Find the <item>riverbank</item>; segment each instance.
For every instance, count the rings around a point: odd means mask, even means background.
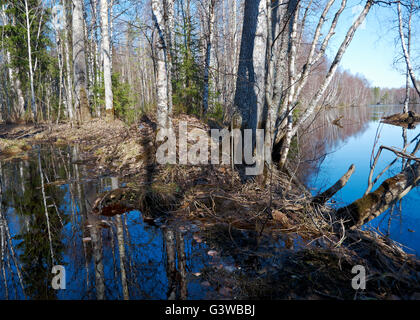
[[[144,117],[141,122],[130,127],[119,121],[109,123],[102,120],[95,120],[78,127],[67,124],[34,126],[0,128],[4,145],[16,142],[22,147],[16,156],[22,155],[31,145],[45,143],[77,146],[79,150],[78,162],[90,165],[96,175],[118,176],[128,186],[98,196],[95,207],[96,214],[109,215],[123,213],[114,209],[117,203],[123,212],[126,208],[137,208],[151,220],[159,216],[163,216],[182,225],[183,221],[198,221],[208,232],[208,241],[218,242],[215,246],[224,247],[229,243],[234,244],[237,232],[243,230],[254,233],[255,237],[273,237],[280,235],[288,237],[299,237],[305,245],[298,249],[291,245],[281,264],[264,269],[248,270],[246,276],[242,273],[235,274],[237,296],[241,298],[302,298],[321,299],[325,298],[346,299],[358,298],[393,299],[414,299],[420,290],[420,263],[412,256],[408,255],[395,243],[370,231],[344,231],[339,221],[335,219],[333,209],[324,205],[313,205],[310,194],[305,193],[300,185],[295,184],[289,175],[277,171],[264,181],[245,180],[239,167],[232,171],[230,166],[203,166],[161,165],[155,162],[156,147],[155,138],[156,125],[153,119]],[[366,291],[356,291],[351,287],[352,269],[356,265],[365,266],[369,279]],[[179,121],[187,121],[189,128],[198,128],[207,131],[211,128],[194,117],[182,116],[173,120],[175,131]],[[208,282],[212,284],[226,278],[218,272],[208,274]],[[220,239],[227,239],[221,244]]]

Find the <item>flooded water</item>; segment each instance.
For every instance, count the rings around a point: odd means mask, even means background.
[[[167,221],[162,217],[155,219],[145,219],[140,211],[136,210],[112,217],[105,217],[92,214],[91,209],[99,194],[125,184],[114,177],[94,177],[92,167],[80,160],[77,146],[60,148],[46,145],[34,146],[26,158],[0,162],[1,193],[0,220],[1,261],[0,280],[0,299],[212,299],[233,298],[236,294],[234,288],[238,283],[233,277],[255,274],[277,267],[281,259],[281,253],[292,249],[299,241],[280,235],[271,239],[250,231],[231,230],[221,225],[203,227],[200,222],[194,223]],[[53,275],[52,268],[58,265],[65,267],[65,290],[55,290],[52,286]]]
[[[376,152],[381,145],[401,149],[420,134],[420,127],[407,129],[387,124],[380,124],[380,117],[402,112],[402,106],[370,106],[357,108],[333,109],[321,113],[311,126],[311,139],[306,141],[306,149],[313,150],[307,153],[308,165],[306,169],[307,177],[306,182],[315,193],[332,185],[346,172],[351,164],[355,164],[356,170],[346,186],[334,197],[337,207],[348,204],[363,196],[368,186],[368,179],[371,167],[372,148]],[[404,245],[407,252],[420,256],[420,188],[415,188],[397,204],[392,208],[369,223],[366,227],[374,227],[384,234]],[[391,152],[383,150],[374,172],[375,177],[395,159],[395,155]],[[376,189],[384,180],[401,172],[403,164],[402,159],[398,159],[391,167],[378,181],[372,190]],[[411,152],[418,141],[417,138],[406,150]],[[341,118],[338,126],[333,124],[333,120]],[[419,107],[412,106],[412,110],[419,112]],[[374,137],[378,137],[376,144]]]

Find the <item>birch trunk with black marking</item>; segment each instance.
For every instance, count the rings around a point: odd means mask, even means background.
[[[204,70],[204,78],[203,101],[203,115],[207,112],[209,104],[209,72],[211,67],[212,56],[214,49],[212,48],[214,36],[215,11],[215,6],[216,0],[209,0],[207,28],[206,43],[205,63]]]
[[[155,57],[154,55],[155,63],[156,95],[157,113],[157,120],[159,128],[170,128],[170,117],[172,109],[172,103],[170,102],[172,98],[170,85],[171,81],[171,67],[169,49],[169,44],[168,42],[170,38],[167,33],[169,31],[167,25],[168,20],[172,22],[172,17],[168,17],[167,12],[168,11],[164,1],[160,0],[152,0],[151,4],[152,6],[152,14],[155,31],[154,41]],[[169,14],[173,11],[169,10]]]
[[[68,12],[69,5],[68,0],[63,0],[63,14],[65,18],[66,22],[66,30],[64,42],[64,52],[66,64],[66,84],[67,82],[66,91],[66,99],[67,115],[72,123],[74,118],[73,99],[73,86],[71,70],[70,50],[71,44],[70,46],[71,32],[71,24],[69,20],[67,10]]]
[[[406,64],[408,74],[409,73],[413,86],[415,90],[419,96],[420,98],[420,90],[417,84],[417,82],[414,73],[411,61],[409,50],[406,43],[403,28],[403,22],[400,2],[398,2],[397,7],[398,14],[399,28],[400,39],[404,57]],[[411,26],[409,26],[409,32],[411,32]],[[411,14],[411,9],[410,11],[410,16]]]
[[[101,41],[103,60],[104,79],[105,97],[105,106],[106,118],[112,121],[114,117],[113,98],[112,86],[111,73],[111,65],[112,63],[110,53],[111,49],[110,47],[108,17],[108,0],[100,0],[100,8],[102,35],[102,43]]]

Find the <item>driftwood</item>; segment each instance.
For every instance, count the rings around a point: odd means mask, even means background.
[[[345,227],[352,229],[363,225],[372,220],[387,210],[394,203],[401,199],[419,183],[420,177],[420,163],[416,162],[415,164],[409,166],[400,173],[384,181],[376,190],[357,200],[351,204],[338,210],[337,213],[338,217],[341,217],[346,220]]]
[[[312,199],[312,203],[317,204],[323,204],[326,202],[345,186],[355,170],[355,168],[354,164],[352,164],[346,173],[331,187],[322,193],[316,196]]]
[[[416,112],[409,111],[408,113],[396,114],[387,117],[383,117],[381,121],[381,122],[398,126],[401,126],[409,129],[414,128],[416,124],[420,122],[420,115],[415,113]]]

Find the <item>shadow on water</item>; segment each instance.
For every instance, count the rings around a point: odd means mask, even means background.
[[[293,250],[299,241],[288,236],[279,236],[274,240],[249,231],[233,231],[225,226],[213,226],[204,230],[199,224],[165,220],[161,217],[153,220],[145,219],[140,211],[135,210],[110,217],[102,216],[92,213],[92,208],[99,194],[125,185],[116,177],[95,177],[92,168],[79,157],[78,146],[54,147],[50,145],[33,146],[27,158],[0,162],[1,193],[0,222],[1,244],[0,299],[206,299],[231,298],[235,295],[232,274],[255,273],[274,264],[279,252]],[[63,265],[66,271],[66,290],[53,290],[51,283],[53,277],[52,268],[56,265]]]

